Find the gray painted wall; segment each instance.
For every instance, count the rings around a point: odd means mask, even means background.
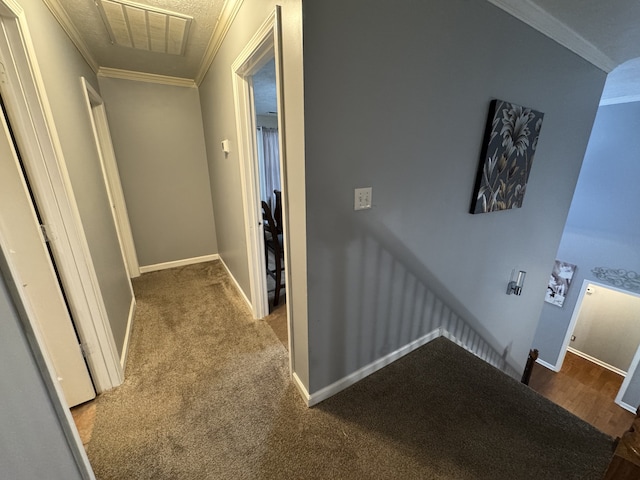
[[[8,288],[9,284],[3,275],[7,270],[2,251],[0,253],[0,352],[2,352],[2,368],[0,372],[0,394],[1,398],[0,417],[0,466],[2,478],[17,480],[29,480],[42,478],[71,480],[82,478],[76,464],[53,406],[34,357],[29,347],[18,312],[15,307]]]
[[[216,235],[203,132],[198,89],[126,80],[100,77],[99,82],[106,109],[138,258],[141,267],[209,255],[217,253]]]
[[[599,107],[562,239],[557,254],[557,258],[577,265],[577,270],[563,307],[559,308],[545,303],[542,310],[533,346],[539,349],[541,359],[552,365],[556,364],[578,297],[581,285],[585,279],[600,282],[591,271],[595,267],[620,268],[640,272],[640,222],[632,220],[638,217],[636,208],[640,201],[640,190],[637,185],[640,174],[640,139],[637,134],[640,124],[640,102]],[[629,403],[633,405],[640,404],[640,371],[636,371],[636,376],[627,392],[637,391],[636,397]],[[548,267],[550,272],[553,265],[552,261]]]
[[[307,244],[310,392],[314,392],[401,347],[441,324],[464,339],[485,342],[491,356],[506,354],[512,366],[523,368],[538,321],[548,276],[555,257],[606,74],[487,2],[445,1],[416,2],[309,0],[304,2],[304,46]],[[545,119],[522,209],[479,215],[468,214],[489,103],[495,97],[544,111]],[[357,212],[353,211],[353,188],[373,186],[373,209]],[[523,293],[520,297],[504,294],[513,268],[528,271]]]
[[[87,109],[80,77],[84,76],[95,89],[98,85],[96,77],[44,4],[38,1],[20,2],[24,9],[46,89],[78,208],[107,313],[119,353],[122,353],[132,295],[113,219]]]

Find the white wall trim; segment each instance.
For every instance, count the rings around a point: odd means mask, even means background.
[[[48,8],[79,52],[93,71],[97,73],[99,66],[82,37],[70,19],[66,11],[58,0],[43,0],[43,2]]]
[[[640,361],[640,346],[636,351],[632,360],[627,374],[624,379],[615,399],[615,403],[628,410],[635,414],[638,406],[634,407],[625,402],[623,402],[623,398],[631,381],[634,377]]]
[[[550,370],[555,372],[559,372],[559,369],[555,366],[550,364],[539,358],[535,362]]]
[[[616,398],[616,403],[623,408],[634,414],[636,414],[638,407],[633,407],[633,406],[621,401],[618,402]]]
[[[363,367],[349,375],[318,391],[311,394],[307,394],[307,403],[309,407],[313,406],[345,389],[411,352],[420,347],[441,336],[443,332],[442,329],[438,328],[389,354]],[[301,383],[298,388],[305,392],[304,388]]]
[[[252,309],[251,301],[250,300],[246,295],[244,291],[240,286],[238,282],[227,265],[221,257],[220,256],[220,260],[227,273],[231,279],[235,286],[238,291],[246,303],[250,310],[251,309]]]
[[[311,407],[336,394],[395,361],[417,349],[438,338],[443,337],[455,343],[490,365],[493,365],[485,359],[474,350],[473,345],[468,345],[463,341],[442,327],[438,328],[385,356],[369,364],[326,387],[323,388],[316,392],[309,394],[300,380],[294,372],[293,377],[294,381],[307,405]],[[545,364],[549,368],[554,369],[546,364]],[[505,375],[509,375],[505,371]]]
[[[588,286],[591,281],[586,278],[583,283],[570,320],[555,366],[554,371],[560,371],[564,361],[571,339],[572,334],[575,329],[582,305],[583,300]]]
[[[40,204],[45,221],[55,228],[57,239],[52,244],[63,283],[81,340],[87,352],[87,359],[97,392],[102,392],[122,383],[123,375],[116,346],[108,319],[97,276],[74,195],[50,105],[25,16],[23,12],[19,16],[2,18],[5,33],[0,42],[7,54],[5,61],[7,79],[2,86],[10,92],[6,99],[7,110],[15,121],[16,136],[23,153],[27,167],[32,169],[32,180],[34,188],[43,198]]]
[[[313,406],[309,403],[311,402],[311,397],[303,383],[297,374],[297,373],[293,372],[292,377],[295,386],[297,387],[300,394],[305,402],[306,402],[307,406]]]
[[[206,75],[218,52],[233,22],[243,3],[243,0],[225,0],[223,7],[204,55],[197,75],[195,79],[195,84],[200,85]]]
[[[138,260],[120,178],[103,99],[86,79],[82,76],[81,81],[83,87],[88,116],[91,126],[105,184],[110,204],[120,248],[129,279],[140,276]],[[133,290],[130,284],[131,295],[133,296]]]
[[[21,95],[13,94],[13,101],[20,104],[20,120],[23,124],[20,128],[27,129],[33,143],[30,148],[38,150],[41,157],[55,160],[61,152],[52,123],[52,117],[44,89],[42,77],[35,59],[35,53],[24,12],[18,3],[12,0],[0,0],[0,14],[5,15],[0,20],[4,35],[5,44],[12,56],[12,65],[5,64],[7,76],[16,80],[21,88]],[[31,347],[51,400],[52,406],[58,417],[67,442],[83,479],[95,480],[89,460],[66,403],[61,387],[57,381],[52,364],[47,358],[47,352],[42,339],[36,338]],[[75,253],[82,257],[82,250],[76,251],[82,235],[73,228],[65,229],[58,233],[63,236],[71,256],[69,260],[71,271],[67,271],[69,277],[76,288],[77,299],[76,306],[89,315],[93,314],[92,307],[91,289],[83,290],[81,281],[90,282],[86,275],[89,268],[81,259],[76,262]],[[74,208],[68,203],[74,200],[65,197],[55,212],[66,219]],[[29,313],[24,310],[25,304],[16,305],[20,310],[21,318],[27,316],[29,325],[33,325]],[[108,359],[102,359],[99,363],[104,373],[108,373]],[[49,179],[51,183],[61,180],[57,177]],[[6,108],[10,109],[8,98]],[[33,96],[28,99],[28,91]],[[60,174],[58,170],[50,173]]]
[[[190,88],[194,88],[197,86],[194,80],[186,78],[169,76],[133,71],[105,67],[101,67],[96,71],[99,77],[120,79],[143,82],[174,86]]]
[[[615,61],[607,56],[590,42],[556,18],[529,0],[487,0],[492,4],[505,11],[583,58],[607,73],[613,70],[617,65]]]
[[[260,319],[268,315],[268,299],[265,272],[264,241],[262,215],[260,207],[259,185],[255,128],[255,113],[251,90],[252,77],[274,54],[275,43],[274,32],[276,16],[275,10],[263,23],[232,64],[231,69],[234,103],[236,118],[237,146],[240,169],[247,255],[249,268],[251,304],[254,318]],[[285,257],[289,246],[285,240]]]
[[[584,279],[581,289],[575,304],[571,319],[568,326],[563,343],[560,350],[554,371],[558,371],[561,369],[567,350],[570,349],[569,345],[579,317],[585,295],[589,284],[614,291],[633,296],[640,297],[640,294],[627,290],[620,289],[614,286],[602,283],[589,279]],[[606,369],[606,364],[602,364]]]
[[[120,362],[124,373],[126,365],[128,355],[131,335],[133,327],[135,317],[136,307],[136,302],[135,297],[132,297],[129,312],[128,319],[122,351]]]
[[[65,437],[80,471],[83,479],[95,480],[89,460],[74,422],[61,385],[57,378],[55,368],[45,346],[45,341],[36,323],[31,320],[36,316],[31,304],[23,289],[17,287],[22,284],[18,272],[12,264],[9,257],[5,257],[7,252],[4,239],[0,231],[0,275],[5,274],[7,282],[7,286],[12,301],[24,328],[25,336],[38,368],[56,415],[59,421]]]
[[[566,350],[580,357],[598,365],[604,368],[624,377],[627,375],[627,372],[600,360],[587,354],[573,348],[569,346]]]
[[[156,264],[149,265],[140,267],[140,273],[144,274],[145,273],[162,270],[180,267],[194,264],[217,260],[220,258],[218,254],[211,254],[208,255],[190,258],[167,262]]]

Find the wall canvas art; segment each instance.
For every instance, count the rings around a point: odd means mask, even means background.
[[[535,110],[500,100],[492,100],[490,107],[480,161],[470,213],[485,213],[521,207],[542,124],[544,114]]]
[[[562,307],[566,297],[567,292],[576,269],[576,265],[556,260],[550,278],[545,297],[545,301],[554,305]]]

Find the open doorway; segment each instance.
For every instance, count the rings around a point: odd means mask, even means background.
[[[256,130],[256,143],[260,197],[263,217],[263,234],[265,238],[265,259],[267,275],[267,286],[268,310],[270,314],[283,304],[284,297],[286,290],[286,283],[283,275],[282,242],[282,186],[280,166],[280,155],[275,68],[275,58],[271,58],[253,77],[253,96]]]
[[[560,354],[560,368],[568,351],[626,378],[630,372],[634,371],[640,358],[638,352],[640,345],[640,295],[618,289],[588,280],[584,280]],[[615,402],[627,409],[620,401],[624,394],[629,382],[623,382]]]
[[[283,109],[284,101],[282,93],[281,74],[282,64],[280,52],[280,12],[277,8],[272,15],[265,21],[232,65],[234,94],[238,139],[238,148],[245,215],[247,247],[250,271],[251,301],[254,319],[263,319],[269,314],[269,293],[267,269],[270,255],[265,254],[269,247],[265,233],[265,222],[263,214],[263,200],[267,205],[272,202],[274,213],[282,218],[280,222],[280,232],[273,235],[282,237],[282,253],[284,268],[282,279],[286,286],[290,286],[287,216],[288,210],[286,177],[286,157],[284,148],[278,148],[277,161],[272,157],[272,163],[278,163],[279,191],[272,181],[268,185],[261,177],[258,141],[258,112],[262,120],[268,118],[271,125],[276,125],[278,146],[285,145]],[[290,367],[293,349],[291,338],[291,316],[288,306],[281,309],[287,334],[286,340],[281,339],[289,348]],[[270,76],[270,106],[258,107],[256,102],[261,101],[260,82]],[[279,202],[274,190],[281,192]],[[274,167],[269,169],[272,174],[278,170]],[[275,92],[275,108],[272,100]],[[276,207],[281,211],[276,213]]]
[[[265,319],[283,344],[288,349],[288,338],[286,308],[286,279],[284,266],[282,206],[282,179],[280,167],[280,149],[275,56],[253,75],[252,81],[256,132],[256,144],[260,197],[263,219],[262,226],[265,248],[265,264],[266,276],[265,293],[268,303],[268,315]]]

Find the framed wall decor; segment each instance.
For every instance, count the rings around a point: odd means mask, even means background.
[[[500,100],[491,101],[482,149],[481,159],[477,174],[470,213],[474,214],[491,212],[521,207],[542,124],[544,114],[535,110]]]
[[[577,267],[574,265],[569,263],[556,260],[552,271],[545,296],[545,302],[562,307],[565,300],[568,289]]]

